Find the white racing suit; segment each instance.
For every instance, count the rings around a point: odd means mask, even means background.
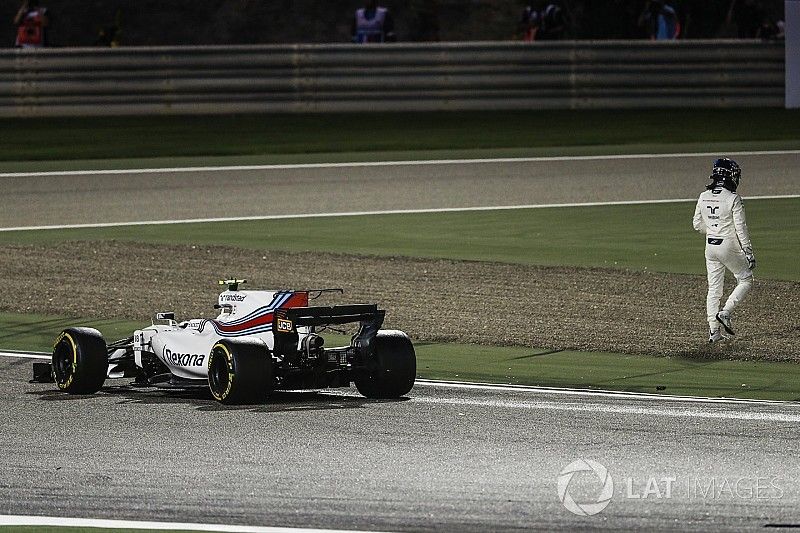
[[[704,192],[699,196],[693,219],[693,228],[706,236],[705,256],[708,278],[707,317],[711,332],[717,331],[720,325],[716,319],[723,291],[726,268],[733,273],[738,283],[725,303],[723,310],[730,312],[739,304],[752,287],[753,277],[750,260],[754,257],[747,227],[742,199],[738,194],[723,188],[715,188]]]

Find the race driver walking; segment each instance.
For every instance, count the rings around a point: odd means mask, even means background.
[[[711,182],[700,196],[696,205],[693,221],[693,228],[706,236],[705,255],[708,279],[707,316],[709,327],[709,342],[713,343],[724,339],[721,328],[729,335],[734,335],[731,316],[732,312],[742,301],[751,288],[753,281],[753,273],[756,263],[747,227],[742,199],[736,191],[740,182],[741,170],[736,162],[726,157],[715,160],[710,178]],[[731,270],[738,283],[720,311],[719,307],[723,290],[726,269]]]

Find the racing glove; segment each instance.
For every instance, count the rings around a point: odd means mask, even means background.
[[[755,269],[756,265],[756,260],[752,248],[745,248],[744,251],[748,264],[749,269],[751,270]]]

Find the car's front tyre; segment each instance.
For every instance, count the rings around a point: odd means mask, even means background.
[[[73,394],[92,394],[100,390],[107,376],[108,368],[108,362],[107,345],[101,333],[93,328],[66,328],[57,338],[55,342],[51,361],[52,375],[55,382],[61,390]]]
[[[273,378],[272,357],[266,344],[257,339],[222,339],[213,346],[208,361],[208,383],[212,396],[223,404],[245,404],[262,402],[268,397],[273,388]]]

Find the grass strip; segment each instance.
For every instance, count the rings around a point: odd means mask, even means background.
[[[666,357],[656,357],[594,352],[557,351],[524,347],[492,347],[472,345],[419,343],[415,346],[417,357],[417,372],[419,378],[555,387],[597,389],[714,397],[753,398],[777,400],[800,401],[800,365],[789,363],[773,363],[716,359],[702,360]],[[97,328],[110,340],[124,337],[146,324],[115,320],[87,320],[8,313],[0,313],[0,347],[7,349],[49,351],[53,340],[60,330],[70,325],[88,325]],[[328,345],[347,344],[347,338],[339,336],[329,336]],[[719,353],[724,356],[724,346]]]
[[[64,317],[45,316],[32,314],[0,313],[0,348],[8,350],[24,350],[49,352],[57,335],[65,328],[75,326],[86,326],[95,328],[102,332],[108,342],[130,336],[134,330],[148,324],[126,320],[110,319],[97,319],[87,320]]]
[[[705,274],[703,238],[691,229],[694,203],[682,203],[466,212],[386,215],[191,224],[10,232],[0,232],[0,244],[38,244],[72,240],[115,240],[170,244],[221,245],[265,250],[312,251],[369,255],[425,257],[541,265],[622,268],[680,273]],[[800,280],[800,270],[787,245],[800,242],[800,198],[747,201],[748,224],[759,262],[756,274],[759,278]]]
[[[660,394],[800,401],[800,366],[792,363],[774,363],[720,360],[703,360],[668,357],[656,357],[595,352],[554,351],[534,348],[505,348],[449,344],[417,346],[418,376],[433,379],[556,387],[611,390]]]
[[[247,156],[271,154],[300,154],[529,148],[573,146],[636,145],[778,142],[800,145],[800,111],[777,109],[678,109],[673,110],[581,110],[493,111],[361,114],[357,113],[207,116],[97,117],[0,119],[0,161],[33,161],[181,157]],[[746,128],[734,127],[730,124],[747,124]]]

